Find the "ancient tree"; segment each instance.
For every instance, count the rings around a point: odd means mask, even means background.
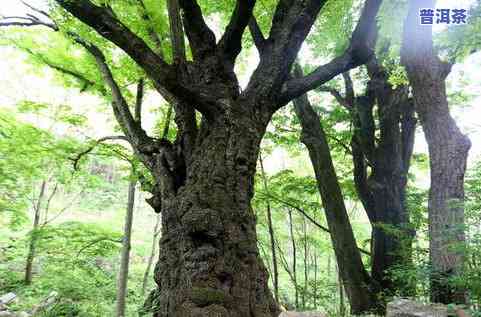
[[[446,93],[446,86],[445,81],[451,70],[451,64],[443,61],[439,58],[433,46],[432,33],[432,27],[419,24],[419,9],[434,7],[436,1],[428,0],[417,1],[411,0],[409,6],[409,12],[405,22],[403,43],[401,54],[401,60],[406,69],[413,94],[415,109],[419,117],[428,145],[430,161],[430,174],[431,182],[428,205],[429,219],[430,257],[432,269],[431,294],[431,300],[435,302],[449,303],[456,302],[463,303],[465,299],[464,291],[456,288],[450,283],[449,279],[462,272],[464,260],[460,244],[464,243],[464,178],[468,153],[471,144],[469,139],[461,132],[450,114]]]
[[[127,26],[110,6],[99,6],[88,0],[55,0],[59,5],[121,49],[137,63],[159,93],[173,106],[177,133],[175,141],[149,136],[132,114],[128,103],[114,77],[107,61],[99,47],[77,36],[72,29],[64,32],[93,55],[113,100],[113,112],[121,128],[140,160],[152,174],[155,181],[149,202],[155,211],[162,214],[162,236],[160,240],[160,255],[155,271],[155,278],[158,288],[150,297],[150,306],[157,316],[277,316],[278,308],[267,286],[267,273],[258,253],[254,216],[250,204],[253,193],[253,183],[261,140],[273,114],[292,100],[321,85],[339,74],[366,62],[373,53],[366,43],[367,30],[372,29],[381,0],[367,0],[348,47],[344,53],[300,78],[292,78],[290,72],[299,50],[314,24],[320,11],[327,1],[315,0],[279,0],[274,9],[270,31],[265,38],[253,15],[256,0],[238,0],[221,38],[217,40],[213,32],[206,23],[200,6],[196,0],[169,1],[169,14],[174,55],[173,63],[168,63],[161,54]],[[234,69],[237,58],[242,50],[242,41],[248,27],[259,53],[260,61],[245,88],[241,90]],[[193,59],[187,58],[183,46],[185,33]],[[57,26],[49,24],[50,28],[59,30]],[[198,125],[196,115],[202,116]]]

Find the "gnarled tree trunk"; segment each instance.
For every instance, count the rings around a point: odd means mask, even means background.
[[[155,270],[155,279],[159,288],[153,302],[154,306],[155,316],[224,316],[234,317],[253,316],[264,317],[276,316],[279,311],[267,286],[267,272],[259,257],[255,227],[255,218],[250,203],[253,193],[253,183],[260,142],[266,126],[248,117],[246,113],[237,113],[233,117],[224,116],[212,122],[204,122],[199,132],[198,143],[186,168],[187,174],[185,181],[180,187],[173,183],[164,187],[162,205],[162,236],[160,242],[160,257]]]
[[[429,214],[430,260],[432,269],[431,288],[431,300],[435,302],[450,303],[465,303],[465,291],[455,287],[448,279],[462,273],[464,262],[463,251],[459,249],[465,240],[464,231],[464,178],[468,153],[471,144],[469,139],[461,133],[450,113],[447,100],[445,80],[451,69],[451,65],[441,61],[433,49],[432,30],[431,26],[420,26],[418,20],[419,8],[433,8],[436,1],[428,0],[410,0],[409,13],[405,23],[403,44],[401,54],[401,60],[406,69],[413,92],[415,107],[421,122],[428,146],[430,160],[431,184],[429,194],[428,210]]]

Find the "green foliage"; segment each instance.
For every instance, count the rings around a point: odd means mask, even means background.
[[[452,62],[460,62],[469,55],[481,49],[481,39],[479,35],[481,31],[481,4],[476,0],[468,12],[468,23],[461,25],[452,25],[447,31],[440,34],[436,39],[436,44],[445,58]]]
[[[346,49],[349,42],[354,25],[353,17],[360,12],[358,5],[360,4],[352,0],[330,0],[325,4],[315,25],[313,30],[319,30],[311,33],[308,39],[307,43],[311,45],[316,55],[321,57],[336,56],[341,54]]]
[[[95,313],[96,302],[100,299],[111,301],[115,300],[115,279],[112,272],[102,266],[102,262],[116,254],[119,249],[119,234],[109,231],[98,225],[75,222],[69,222],[45,227],[39,231],[38,250],[38,257],[40,261],[41,273],[32,286],[25,287],[21,281],[21,272],[0,269],[0,280],[7,282],[1,288],[17,292],[24,300],[19,304],[26,308],[30,307],[37,301],[53,290],[59,293],[60,298],[64,299],[47,311],[44,316],[98,316],[109,313],[105,310],[103,314]],[[21,252],[22,246],[25,242],[17,240],[4,255],[8,258],[17,258],[16,253]],[[7,262],[1,266],[13,265]]]
[[[19,225],[25,218],[25,210],[27,202],[26,195],[31,188],[31,183],[43,177],[47,166],[48,162],[61,162],[62,158],[65,158],[65,152],[72,149],[73,144],[67,141],[57,141],[52,135],[29,124],[22,123],[18,121],[10,114],[6,110],[0,109],[0,222],[4,223],[8,222],[13,225]]]

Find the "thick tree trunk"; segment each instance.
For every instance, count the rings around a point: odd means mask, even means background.
[[[371,278],[364,267],[348,216],[342,193],[333,164],[328,143],[320,122],[319,117],[312,108],[306,96],[302,96],[294,101],[295,111],[301,122],[302,130],[301,140],[306,146],[309,152],[323,204],[332,242],[338,265],[340,274],[344,283],[353,315],[379,308]]]
[[[464,230],[464,178],[468,153],[471,144],[469,139],[462,134],[450,114],[447,100],[445,80],[452,66],[441,61],[434,51],[433,47],[431,27],[420,26],[417,20],[419,9],[424,8],[434,7],[435,1],[423,0],[411,0],[408,16],[405,23],[403,46],[401,54],[402,62],[406,68],[409,80],[412,87],[416,110],[419,116],[428,145],[430,160],[431,182],[428,205],[429,219],[430,249],[430,258],[432,270],[431,291],[431,300],[435,302],[450,303],[465,303],[465,290],[456,288],[449,280],[462,272],[464,264],[464,256],[460,248],[465,241]]]
[[[205,120],[199,132],[198,142],[187,166],[187,178],[177,188],[175,182],[162,184],[162,236],[160,240],[160,257],[155,270],[155,278],[158,289],[151,299],[156,317],[180,317],[189,316],[270,317],[277,316],[279,310],[267,285],[268,274],[259,256],[255,227],[255,217],[250,204],[253,193],[253,183],[261,138],[265,131],[265,126],[247,118],[242,112],[210,121]]]
[[[28,285],[32,283],[33,269],[33,263],[35,258],[36,252],[36,244],[38,239],[40,219],[41,215],[42,202],[44,197],[47,183],[46,180],[42,181],[40,191],[37,202],[34,206],[34,220],[29,243],[28,253],[26,261],[25,275],[24,282]]]
[[[116,306],[116,317],[125,317],[125,311],[127,291],[127,285],[129,270],[129,265],[131,245],[131,238],[133,219],[136,181],[132,180],[129,182],[128,195],[128,199],[125,217],[123,237],[120,264],[118,276]]]

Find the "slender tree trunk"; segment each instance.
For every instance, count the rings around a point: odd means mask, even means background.
[[[145,293],[153,262],[156,252],[156,246],[158,243],[158,237],[160,233],[160,229],[161,217],[162,216],[158,215],[156,217],[156,222],[153,231],[152,243],[151,248],[151,252],[148,259],[147,264],[147,265],[143,278],[141,290],[141,296],[143,297]]]
[[[428,205],[430,245],[430,258],[432,271],[431,282],[431,300],[435,302],[448,303],[464,303],[466,299],[465,290],[457,287],[450,283],[449,279],[457,276],[462,272],[465,260],[462,248],[465,242],[464,225],[464,178],[468,153],[471,145],[470,140],[461,132],[450,114],[446,93],[446,86],[445,81],[451,69],[451,65],[441,61],[433,49],[432,28],[428,26],[420,26],[418,20],[419,9],[434,7],[436,1],[424,0],[410,0],[409,13],[405,23],[403,44],[401,54],[402,62],[406,68],[409,80],[412,87],[416,110],[421,122],[428,146],[430,161],[431,182]]]
[[[346,286],[346,290],[351,306],[352,313],[357,314],[379,308],[370,277],[364,267],[348,216],[338,179],[331,159],[329,146],[318,116],[310,105],[306,95],[294,100],[295,111],[301,122],[302,129],[301,140],[306,146],[309,152],[323,204],[334,250],[343,282]]]
[[[299,300],[298,287],[296,270],[297,264],[297,254],[295,236],[294,234],[292,212],[289,208],[288,212],[289,220],[289,234],[291,242],[292,254],[292,269],[293,281],[295,288],[295,308],[298,309],[299,307]]]
[[[271,211],[271,207],[269,197],[267,197],[266,202],[267,220],[271,246],[271,252],[273,268],[273,274],[272,278],[274,290],[274,295],[277,302],[279,301],[278,280],[278,268],[276,252],[275,243],[275,236],[273,224]],[[259,159],[261,170],[261,175],[263,179],[264,190],[267,194],[269,193],[267,181],[267,177],[265,173],[262,156],[263,155],[259,154]]]
[[[129,265],[131,245],[131,238],[133,219],[134,206],[136,181],[132,180],[129,182],[128,193],[128,199],[125,217],[123,237],[120,264],[118,276],[116,308],[116,317],[125,317],[125,311],[127,292],[127,286],[129,270]]]
[[[329,253],[327,260],[327,274],[330,279],[331,276],[331,256]]]
[[[33,267],[33,263],[35,258],[36,252],[36,245],[38,238],[38,233],[41,214],[42,202],[45,194],[46,184],[48,183],[44,179],[41,184],[40,191],[37,202],[34,206],[34,220],[29,243],[28,253],[26,261],[25,276],[24,282],[28,285],[32,283]]]
[[[318,257],[316,252],[315,251],[313,256],[314,272],[314,278],[313,297],[313,305],[314,309],[317,309],[317,305],[318,287]]]
[[[304,284],[302,296],[302,301],[303,309],[306,309],[306,300],[308,288],[308,244],[307,223],[305,218],[303,218],[303,223],[304,239],[304,264]]]

